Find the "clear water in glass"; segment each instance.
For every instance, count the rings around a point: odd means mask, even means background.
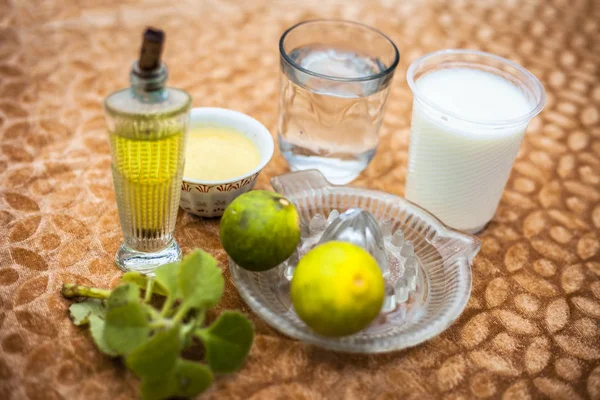
[[[280,150],[293,170],[319,169],[331,183],[344,184],[356,178],[367,166],[375,154],[378,142],[378,132],[383,119],[385,104],[394,70],[399,58],[397,50],[391,41],[378,31],[363,25],[341,21],[310,21],[291,28],[283,35],[280,43],[282,72],[281,76],[278,133]]]

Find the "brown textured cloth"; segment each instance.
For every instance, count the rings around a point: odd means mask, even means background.
[[[226,295],[216,311],[237,307],[250,315],[258,333],[245,369],[235,375],[218,379],[205,397],[269,399],[438,398],[550,398],[557,399],[600,398],[600,111],[600,2],[592,0],[468,1],[295,1],[291,0],[215,1],[93,1],[89,0],[0,1],[0,399],[129,399],[137,396],[137,380],[121,366],[96,351],[88,335],[70,323],[59,289],[64,280],[103,286],[116,283],[120,274],[111,261],[121,239],[111,178],[109,148],[103,120],[102,99],[113,90],[126,86],[130,64],[137,54],[143,27],[151,24],[167,30],[166,60],[171,72],[170,84],[190,91],[195,105],[234,108],[258,118],[274,133],[277,113],[278,39],[285,28],[304,19],[327,17],[357,20],[379,28],[394,40],[403,54],[389,99],[380,150],[368,169],[355,184],[403,194],[412,97],[404,78],[408,63],[426,52],[452,47],[482,49],[517,61],[539,77],[548,91],[547,109],[531,123],[496,217],[480,236],[484,245],[473,266],[473,293],[464,314],[438,338],[409,350],[380,356],[351,356],[324,351],[281,336],[250,312],[233,286],[218,236],[218,220],[205,220],[180,212],[175,235],[185,252],[197,246],[211,252],[225,269]],[[279,153],[260,175],[258,188],[269,188],[269,178],[287,170]]]

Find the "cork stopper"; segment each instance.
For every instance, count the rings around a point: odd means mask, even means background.
[[[138,66],[141,71],[149,71],[157,69],[161,63],[161,56],[165,39],[165,35],[162,30],[149,27],[145,31],[143,37],[143,42],[140,57],[138,62]]]

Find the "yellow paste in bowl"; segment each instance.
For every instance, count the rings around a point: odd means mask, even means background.
[[[259,165],[260,159],[259,151],[252,141],[233,128],[223,127],[206,126],[191,128],[188,134],[185,156],[184,178],[205,181],[216,181],[232,179],[246,174]]]

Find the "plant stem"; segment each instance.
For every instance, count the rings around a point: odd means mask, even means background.
[[[148,303],[150,300],[152,296],[152,291],[154,284],[154,279],[152,278],[148,278],[146,285],[145,292],[144,303]]]
[[[204,322],[205,318],[206,312],[205,310],[202,310],[198,312],[196,316],[195,324],[194,328],[200,328]]]
[[[180,307],[177,312],[173,318],[174,322],[176,323],[180,323],[183,319],[189,310],[188,306],[185,304],[181,304]]]
[[[170,325],[170,321],[163,319],[159,319],[161,320],[156,320],[149,323],[149,327],[153,329],[166,327]]]
[[[64,283],[62,289],[62,295],[67,298],[80,297],[94,298],[103,299],[107,299],[110,295],[112,291],[104,289],[90,287],[79,285],[72,283]]]
[[[172,306],[174,304],[175,300],[174,296],[169,295],[166,299],[161,310],[160,316],[164,318],[165,316],[166,318],[167,314]]]
[[[151,315],[151,319],[154,320],[161,320],[163,319],[160,314],[154,307],[150,306],[148,307],[146,307],[146,309],[149,313]]]

